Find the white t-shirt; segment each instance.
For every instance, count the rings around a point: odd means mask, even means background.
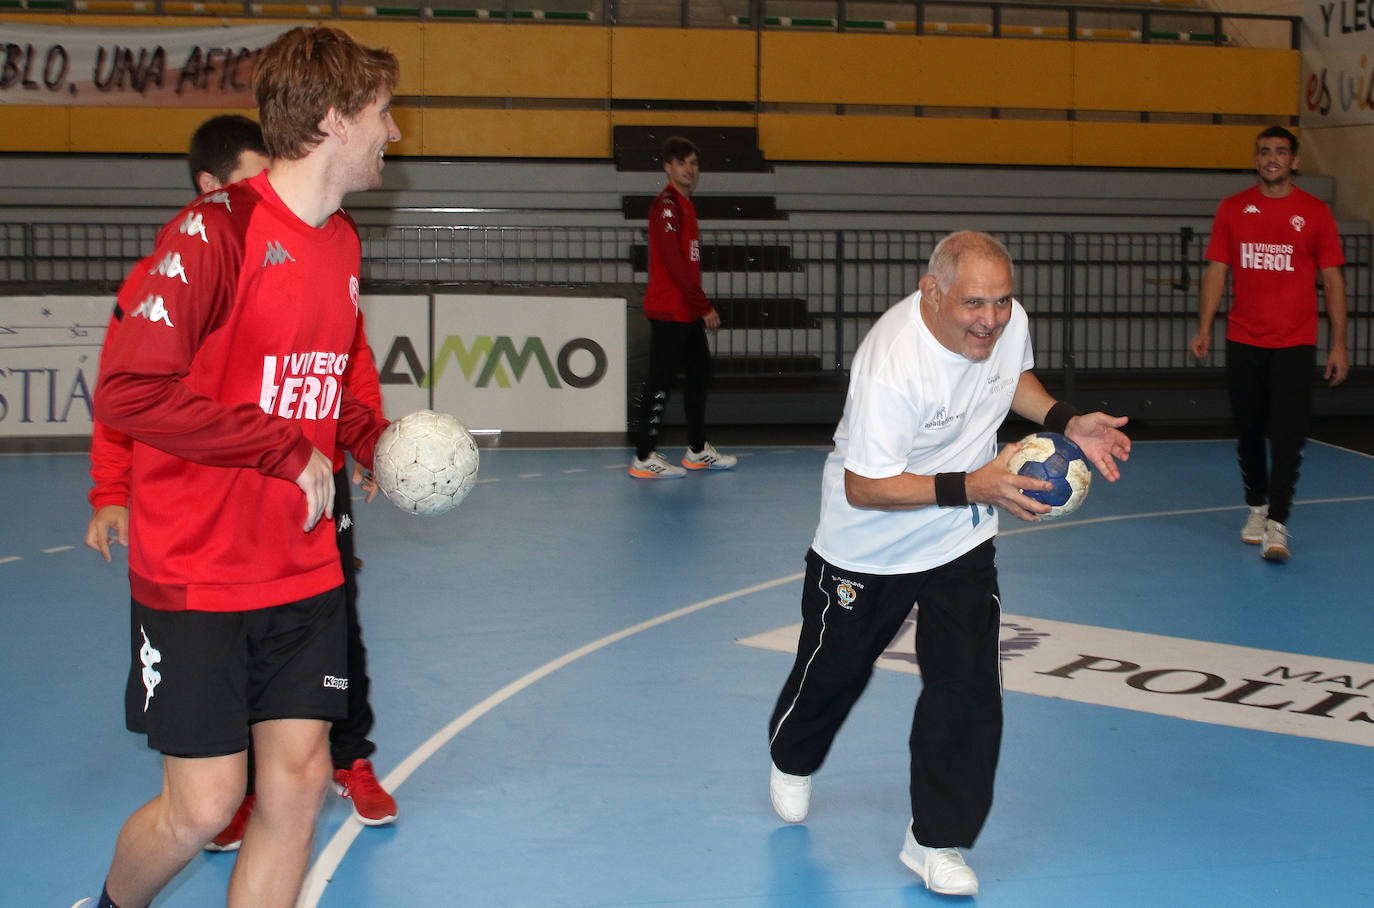
[[[1014,300],[1012,316],[987,360],[977,363],[940,345],[921,317],[919,291],[892,307],[875,323],[855,354],[846,402],[823,473],[820,518],[812,548],[830,564],[870,574],[916,573],[945,564],[997,534],[997,511],[987,504],[956,508],[927,507],[895,511],[855,508],[846,501],[844,470],[879,480],[907,472],[917,475],[976,470],[996,457],[996,431],[1007,416],[1022,373],[1034,367],[1026,311]]]

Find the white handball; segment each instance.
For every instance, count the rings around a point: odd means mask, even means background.
[[[397,507],[413,515],[436,515],[456,507],[472,489],[478,472],[479,455],[476,443],[466,428],[452,415],[422,410],[404,416],[390,424],[379,437],[374,454],[374,473],[378,486]]]
[[[1066,516],[1074,512],[1087,497],[1091,483],[1091,474],[1088,463],[1081,449],[1075,443],[1058,433],[1040,432],[1023,438],[1018,449],[1010,458],[1009,469],[1022,475],[1051,482],[1054,486],[1048,491],[1026,491],[1022,493],[1038,501],[1051,506],[1051,511],[1039,516],[1042,521]]]

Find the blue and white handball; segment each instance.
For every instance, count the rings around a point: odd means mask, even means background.
[[[1051,512],[1040,515],[1041,520],[1055,519],[1074,513],[1087,497],[1091,482],[1091,471],[1083,452],[1075,443],[1058,433],[1043,432],[1030,435],[1021,440],[1019,449],[1010,457],[1009,468],[1020,475],[1052,482],[1054,487],[1047,491],[1027,490],[1023,493],[1039,502],[1050,505]]]

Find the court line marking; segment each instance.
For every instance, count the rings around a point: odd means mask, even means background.
[[[716,596],[678,609],[621,630],[587,644],[545,664],[503,687],[457,717],[413,751],[382,780],[383,787],[394,793],[422,764],[462,731],[495,708],[537,682],[585,656],[639,633],[721,603],[801,580],[805,574],[800,572]],[[364,825],[351,813],[314,862],[305,880],[296,908],[316,908],[336,870]]]

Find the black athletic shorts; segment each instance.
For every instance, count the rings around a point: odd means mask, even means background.
[[[253,723],[278,718],[341,720],[347,713],[348,674],[344,593],[342,585],[323,594],[279,606],[241,612],[161,611],[131,602],[131,664],[126,690],[126,725],[130,731],[146,735],[150,747],[170,756],[205,757],[237,753],[248,748]]]

